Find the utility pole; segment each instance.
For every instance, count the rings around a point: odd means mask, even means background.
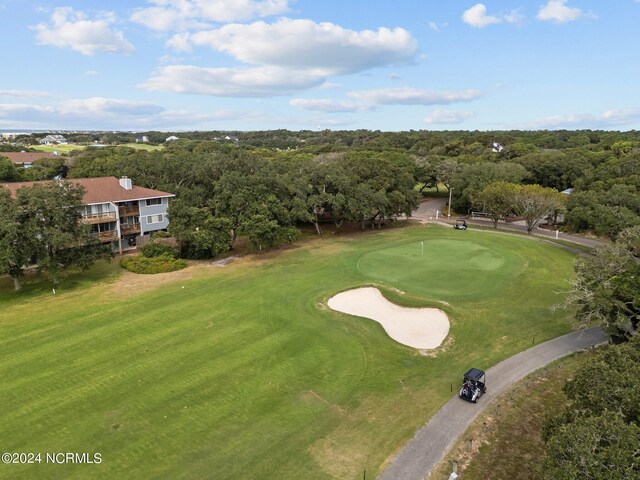
[[[450,188],[449,191],[449,198],[448,209],[448,213],[447,218],[450,218],[451,214],[451,208],[452,192],[453,188]]]

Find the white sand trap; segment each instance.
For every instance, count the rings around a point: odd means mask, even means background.
[[[448,334],[450,325],[447,315],[441,310],[434,308],[409,308],[399,306],[388,301],[377,288],[365,287],[342,292],[329,299],[328,304],[331,309],[344,313],[374,320],[381,324],[388,335],[399,343],[418,349],[434,349],[441,345]]]

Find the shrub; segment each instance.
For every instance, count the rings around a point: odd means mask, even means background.
[[[164,255],[168,255],[172,257],[176,257],[178,250],[174,247],[165,243],[155,242],[157,241],[152,241],[142,246],[140,249],[141,254],[145,257],[150,258],[156,257]]]
[[[168,254],[165,254],[149,258],[142,256],[132,256],[123,258],[120,262],[120,266],[134,273],[143,274],[150,274],[165,273],[179,270],[185,268],[187,265],[186,261],[174,257]]]

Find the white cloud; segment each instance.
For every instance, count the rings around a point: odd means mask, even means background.
[[[521,9],[519,8],[511,11],[510,13],[503,16],[504,20],[508,23],[519,25],[523,24],[525,20],[525,16],[521,13]]]
[[[434,31],[438,32],[447,27],[448,23],[445,22],[441,24],[437,24],[439,23],[433,21],[429,21],[427,24],[430,29]]]
[[[347,96],[352,100],[316,99],[295,99],[288,102],[292,106],[312,111],[333,112],[357,112],[375,110],[378,106],[389,105],[446,105],[456,103],[472,101],[480,97],[482,93],[477,90],[449,91],[437,91],[408,88],[386,88],[380,89],[348,92]]]
[[[335,113],[356,112],[368,110],[372,108],[361,103],[349,101],[326,99],[293,99],[288,103],[292,106],[311,111],[316,111],[330,113]]]
[[[98,71],[94,70],[87,70],[84,75],[88,77],[94,76],[98,75]]]
[[[30,90],[25,90],[13,89],[11,90],[0,90],[0,97],[26,98],[43,98],[49,96],[49,92]]]
[[[482,92],[476,89],[472,89],[457,91],[436,91],[425,89],[418,89],[406,87],[400,88],[388,88],[358,91],[347,93],[350,97],[355,98],[367,104],[382,105],[442,105],[461,102],[466,102],[474,100],[482,96]]]
[[[192,28],[206,28],[208,22],[225,23],[283,14],[290,10],[289,4],[296,0],[148,0],[152,7],[137,9],[131,16],[131,20],[156,31],[181,30]]]
[[[325,82],[318,88],[325,90],[329,90],[339,88],[342,86],[341,84],[333,82]]]
[[[0,104],[0,120],[8,120],[4,123],[7,127],[13,124],[20,124],[26,121],[41,122],[39,121],[51,119],[55,112],[55,111],[52,107],[40,105],[20,104]]]
[[[501,23],[502,19],[495,16],[487,15],[487,9],[485,5],[479,2],[464,12],[462,16],[463,22],[477,28],[482,28],[489,25]]]
[[[179,127],[191,128],[195,125],[206,125],[212,122],[235,120],[245,120],[267,115],[263,112],[231,110],[215,110],[204,113],[185,110],[167,111],[163,107],[145,102],[119,99],[96,98],[73,99],[53,105],[25,104],[0,104],[0,128],[49,128],[56,124],[57,128],[78,129],[118,129],[127,130],[147,128],[174,129]]]
[[[533,129],[566,129],[589,128],[603,128],[603,129],[623,126],[640,121],[640,108],[631,108],[629,109],[612,109],[600,114],[570,114],[551,116],[534,120],[523,125],[518,128]]]
[[[218,96],[257,97],[282,96],[323,84],[325,77],[324,72],[316,72],[294,71],[279,67],[231,68],[205,68],[187,65],[171,65],[162,68],[157,75],[150,78],[139,86],[148,90],[181,93],[188,93]]]
[[[104,98],[102,97],[92,97],[87,99],[75,100],[69,100],[64,103],[61,108],[61,112],[70,114],[74,112],[79,115],[128,115],[135,116],[156,115],[162,112],[165,108],[146,102]]]
[[[349,30],[331,23],[316,23],[310,20],[296,20],[281,18],[276,23],[255,22],[251,24],[230,24],[214,30],[177,34],[168,42],[177,49],[187,50],[195,46],[204,46],[227,53],[248,66],[208,68],[190,65],[167,65],[140,86],[148,90],[203,94],[219,96],[244,96],[248,97],[286,95],[327,83],[331,76],[358,73],[377,67],[408,63],[413,57],[417,49],[417,43],[410,33],[400,28],[357,31]]]
[[[609,110],[603,113],[602,117],[607,121],[616,123],[621,124],[640,119],[640,108],[635,108],[623,110],[615,109]]]
[[[324,69],[327,75],[333,75],[360,72],[371,68],[396,64],[405,64],[413,58],[417,50],[417,42],[407,30],[401,28],[355,31],[330,23],[317,23],[311,20],[282,18],[271,24],[260,21],[249,24],[230,24],[214,30],[180,35],[171,40],[171,45],[185,49],[188,45],[199,46],[207,46],[215,50],[228,53],[239,61],[251,64],[276,66],[299,69]]]
[[[575,20],[584,15],[581,9],[569,7],[566,4],[568,0],[550,0],[547,4],[541,7],[537,15],[537,19],[543,21],[552,21],[558,23],[564,23]]]
[[[485,5],[481,3],[478,3],[464,12],[462,16],[463,22],[477,28],[482,28],[489,25],[503,23],[503,22],[520,25],[524,23],[525,18],[520,8],[512,10],[509,14],[501,14],[497,16],[493,15],[487,15],[487,9]]]
[[[115,21],[114,15],[107,13],[103,13],[96,19],[90,20],[85,17],[84,13],[75,11],[68,7],[54,9],[50,24],[41,23],[32,28],[36,31],[36,37],[38,45],[50,45],[60,48],[68,48],[90,56],[98,52],[123,53],[130,53],[134,51],[134,46],[126,40],[122,32],[110,28]]]
[[[423,119],[423,123],[430,125],[433,124],[458,124],[462,123],[467,119],[472,118],[476,116],[476,114],[472,112],[461,112],[455,111],[435,110]]]

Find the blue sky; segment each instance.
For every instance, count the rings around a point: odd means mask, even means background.
[[[0,32],[3,48],[0,82],[0,129],[161,130],[364,129],[391,131],[405,130],[590,129],[640,130],[640,0],[506,0],[478,2],[455,0],[141,0],[101,2],[0,0]]]

